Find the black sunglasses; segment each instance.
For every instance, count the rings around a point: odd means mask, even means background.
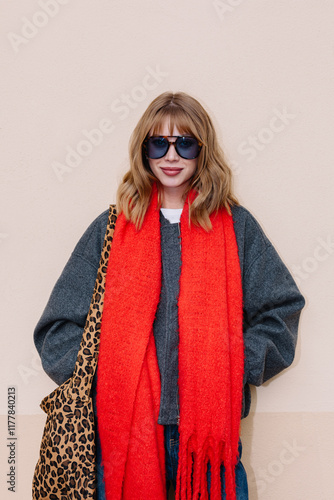
[[[151,136],[145,140],[143,146],[144,146],[147,158],[152,159],[157,159],[161,158],[166,155],[169,149],[170,145],[173,145],[178,155],[184,159],[193,159],[197,158],[199,154],[202,147],[202,143],[195,138],[191,136]],[[175,141],[169,141],[169,138],[175,138]]]

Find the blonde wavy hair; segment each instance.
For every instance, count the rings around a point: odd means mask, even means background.
[[[168,118],[169,122],[170,136],[176,126],[181,134],[192,135],[203,144],[198,159],[197,168],[184,194],[184,200],[191,189],[195,190],[198,194],[189,207],[189,221],[209,231],[212,227],[209,216],[220,208],[225,207],[230,213],[230,205],[240,204],[232,192],[232,171],[225,160],[223,152],[219,145],[214,127],[208,114],[199,102],[188,94],[181,92],[165,92],[154,99],[141,117],[130,138],[129,148],[130,170],[125,174],[117,192],[117,213],[123,212],[127,220],[131,220],[136,225],[137,229],[141,228],[150,200],[153,182],[157,183],[160,207],[162,202],[162,192],[160,183],[151,170],[142,145],[149,135],[159,135],[163,121]]]

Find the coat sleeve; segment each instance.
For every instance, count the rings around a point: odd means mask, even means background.
[[[294,359],[300,313],[306,303],[289,271],[255,219],[248,211],[244,224],[244,236],[241,252],[243,259],[243,287],[245,368],[245,382],[258,386],[288,367]]]
[[[63,271],[56,283],[42,315],[34,331],[34,342],[41,358],[43,368],[56,384],[60,385],[70,377],[73,372],[94,287],[108,218],[108,210],[102,214],[92,223],[78,242]]]

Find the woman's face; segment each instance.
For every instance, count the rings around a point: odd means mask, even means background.
[[[179,208],[183,207],[183,201],[182,197],[186,188],[188,187],[190,180],[196,171],[198,162],[198,158],[188,160],[183,158],[178,155],[173,145],[170,145],[166,155],[158,159],[148,159],[149,165],[153,173],[160,182],[162,187],[163,195],[163,207],[170,208]],[[158,134],[154,135],[168,136],[171,143],[176,140],[170,136],[169,125],[169,120],[167,117],[162,123]],[[175,126],[172,135],[177,136],[183,135]]]

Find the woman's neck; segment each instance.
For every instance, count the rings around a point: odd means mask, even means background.
[[[162,204],[162,208],[174,209],[178,209],[183,208],[184,204],[184,200],[182,196],[181,192],[175,192],[175,190],[174,190],[170,192],[166,190],[163,191]]]

